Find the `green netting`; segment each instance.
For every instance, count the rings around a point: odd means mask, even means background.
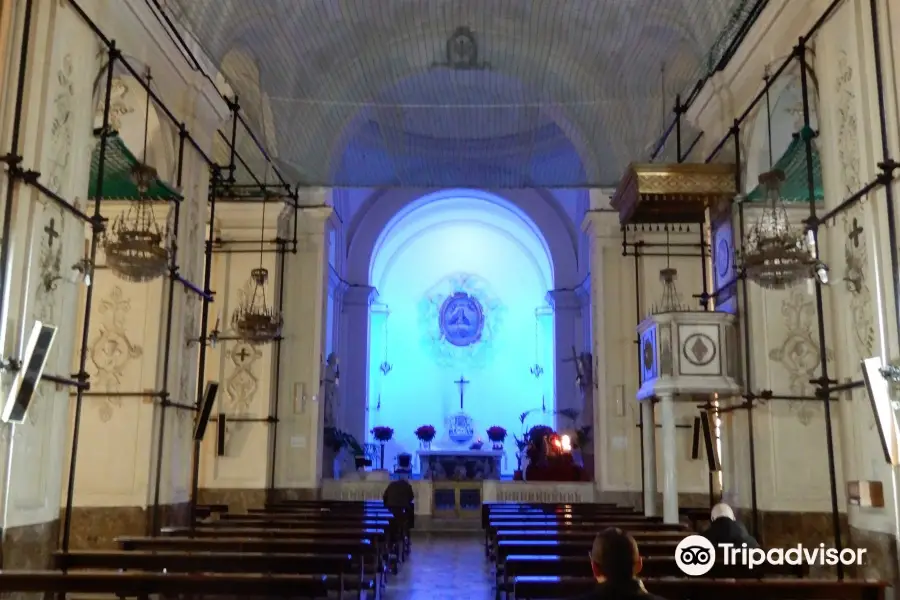
[[[781,195],[784,203],[809,203],[809,196],[807,174],[806,149],[801,135],[795,135],[793,140],[782,156],[773,166],[773,170],[780,170],[784,172],[786,178],[781,187]],[[824,200],[824,191],[822,183],[820,159],[818,151],[813,143],[812,150],[812,158],[814,185],[814,193],[816,201]],[[766,191],[763,185],[758,185],[747,196],[747,202],[760,202],[766,199]]]
[[[107,138],[106,144],[105,163],[102,191],[102,198],[110,200],[137,200],[142,198],[132,177],[132,170],[139,162],[123,141],[118,135],[114,134]],[[170,200],[181,196],[173,187],[156,178],[150,186],[147,192],[143,197],[152,200]],[[100,144],[98,141],[92,153],[91,168],[88,197],[92,199],[97,196],[98,173],[100,162]]]

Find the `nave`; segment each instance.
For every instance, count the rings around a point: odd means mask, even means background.
[[[614,528],[628,533],[637,542],[643,565],[639,576],[649,592],[670,600],[729,598],[884,600],[887,582],[837,577],[827,568],[767,564],[749,571],[717,560],[698,577],[687,577],[685,567],[675,559],[683,542],[698,543],[690,538],[699,522],[685,512],[680,523],[672,524],[617,504],[551,504],[494,503],[482,505],[483,541],[471,536],[414,535],[414,518],[403,509],[385,507],[381,501],[314,501],[278,501],[240,512],[229,512],[227,505],[202,506],[198,520],[187,527],[165,527],[158,536],[122,536],[116,539],[117,550],[97,549],[55,553],[56,571],[0,571],[0,590],[7,592],[40,592],[64,598],[71,594],[114,594],[120,597],[144,597],[151,594],[242,597],[351,598],[411,600],[550,599],[590,594],[596,583],[590,569],[599,553],[594,539],[598,532]]]

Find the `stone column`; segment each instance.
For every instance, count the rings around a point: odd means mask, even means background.
[[[654,408],[652,399],[648,398],[639,403],[643,417],[642,438],[641,442],[644,456],[643,476],[644,480],[643,507],[646,516],[656,516],[656,504],[658,489],[657,485],[656,436],[656,425]]]
[[[581,315],[582,304],[575,290],[553,290],[547,293],[547,299],[554,310],[555,360],[555,382],[556,410],[573,409],[583,413],[581,395],[577,381],[576,364],[573,359],[573,348],[576,355],[585,351],[585,343],[581,326]],[[557,429],[571,425],[567,419],[557,417],[556,422]]]
[[[662,433],[661,437],[663,464],[662,472],[663,482],[663,519],[665,523],[679,523],[678,474],[677,470],[678,456],[676,439],[675,398],[671,395],[663,395],[660,399],[660,415],[662,427]],[[645,420],[645,428],[649,427]],[[655,434],[655,424],[653,430]]]
[[[343,299],[343,309],[342,346],[346,349],[345,376],[342,382],[343,416],[344,429],[353,435],[363,444],[366,438],[366,408],[368,398],[369,368],[370,308],[376,294],[375,288],[367,285],[351,285],[345,291]]]
[[[328,263],[326,236],[326,225],[332,213],[331,207],[323,206],[324,191],[320,189],[306,190],[308,208],[302,208],[298,215],[298,253],[286,255],[285,282],[285,323],[280,376],[279,419],[276,449],[275,487],[283,494],[296,497],[314,497],[322,475],[321,435],[323,414],[320,383],[322,375],[325,303],[327,291]],[[341,366],[343,386],[345,364],[342,360]],[[293,231],[282,233],[290,239]]]

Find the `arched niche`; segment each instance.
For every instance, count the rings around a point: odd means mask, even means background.
[[[757,187],[759,175],[769,170],[774,163],[783,155],[792,141],[795,134],[799,133],[803,126],[802,86],[799,62],[794,61],[772,85],[769,91],[771,119],[770,127],[765,98],[760,101],[754,115],[751,126],[745,130],[749,132],[745,176],[743,180],[744,192],[748,193]],[[814,131],[818,131],[818,91],[817,80],[811,65],[807,64],[810,116],[810,126]],[[771,164],[769,154],[769,132],[771,128]]]
[[[364,432],[382,424],[395,429],[395,436],[387,450],[389,462],[400,451],[414,453],[419,445],[413,431],[425,423],[437,427],[436,447],[459,447],[449,438],[448,418],[462,410],[473,420],[475,438],[486,440],[486,428],[497,424],[518,435],[522,413],[541,406],[547,410],[537,420],[554,426],[556,342],[553,310],[546,297],[554,282],[554,264],[548,244],[536,223],[512,203],[494,194],[465,190],[444,190],[423,196],[396,213],[377,237],[369,267],[369,280],[379,291],[369,321],[368,394]],[[451,296],[462,292],[476,299],[478,311],[464,314],[466,328],[483,316],[476,343],[452,343],[453,330],[445,330]],[[502,470],[510,475],[516,467],[515,447],[510,438]],[[463,407],[458,381],[463,376],[467,382]],[[536,379],[530,371],[537,364],[544,372]],[[384,364],[393,365],[386,374],[380,370]]]
[[[110,99],[109,121],[111,126],[138,160],[142,160],[156,169],[160,179],[171,184],[175,183],[177,156],[175,149],[176,127],[151,99],[148,106],[148,95],[143,83],[135,78],[121,65],[117,63],[114,67]],[[96,107],[94,128],[102,127],[107,83],[108,68],[105,64],[98,75],[94,88],[94,103]],[[139,72],[146,72],[147,67],[134,59],[128,58],[130,64]],[[144,155],[145,129],[146,127],[146,156]],[[150,82],[154,92],[158,91]]]
[[[370,267],[379,239],[384,231],[399,213],[410,210],[428,197],[433,201],[451,197],[458,197],[463,194],[471,198],[479,198],[487,202],[495,202],[498,197],[519,211],[533,223],[546,243],[553,266],[552,288],[567,289],[576,287],[581,281],[578,271],[578,232],[571,220],[566,216],[557,202],[547,192],[537,189],[505,190],[501,195],[475,190],[443,190],[439,192],[401,188],[392,188],[375,191],[356,213],[349,224],[345,223],[346,232],[344,238],[347,244],[346,279],[353,285],[373,285],[370,276]]]

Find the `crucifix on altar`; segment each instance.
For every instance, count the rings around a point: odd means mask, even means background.
[[[462,411],[464,407],[464,390],[465,386],[471,382],[465,379],[463,375],[461,375],[459,380],[454,381],[459,387],[460,399],[460,410]]]

